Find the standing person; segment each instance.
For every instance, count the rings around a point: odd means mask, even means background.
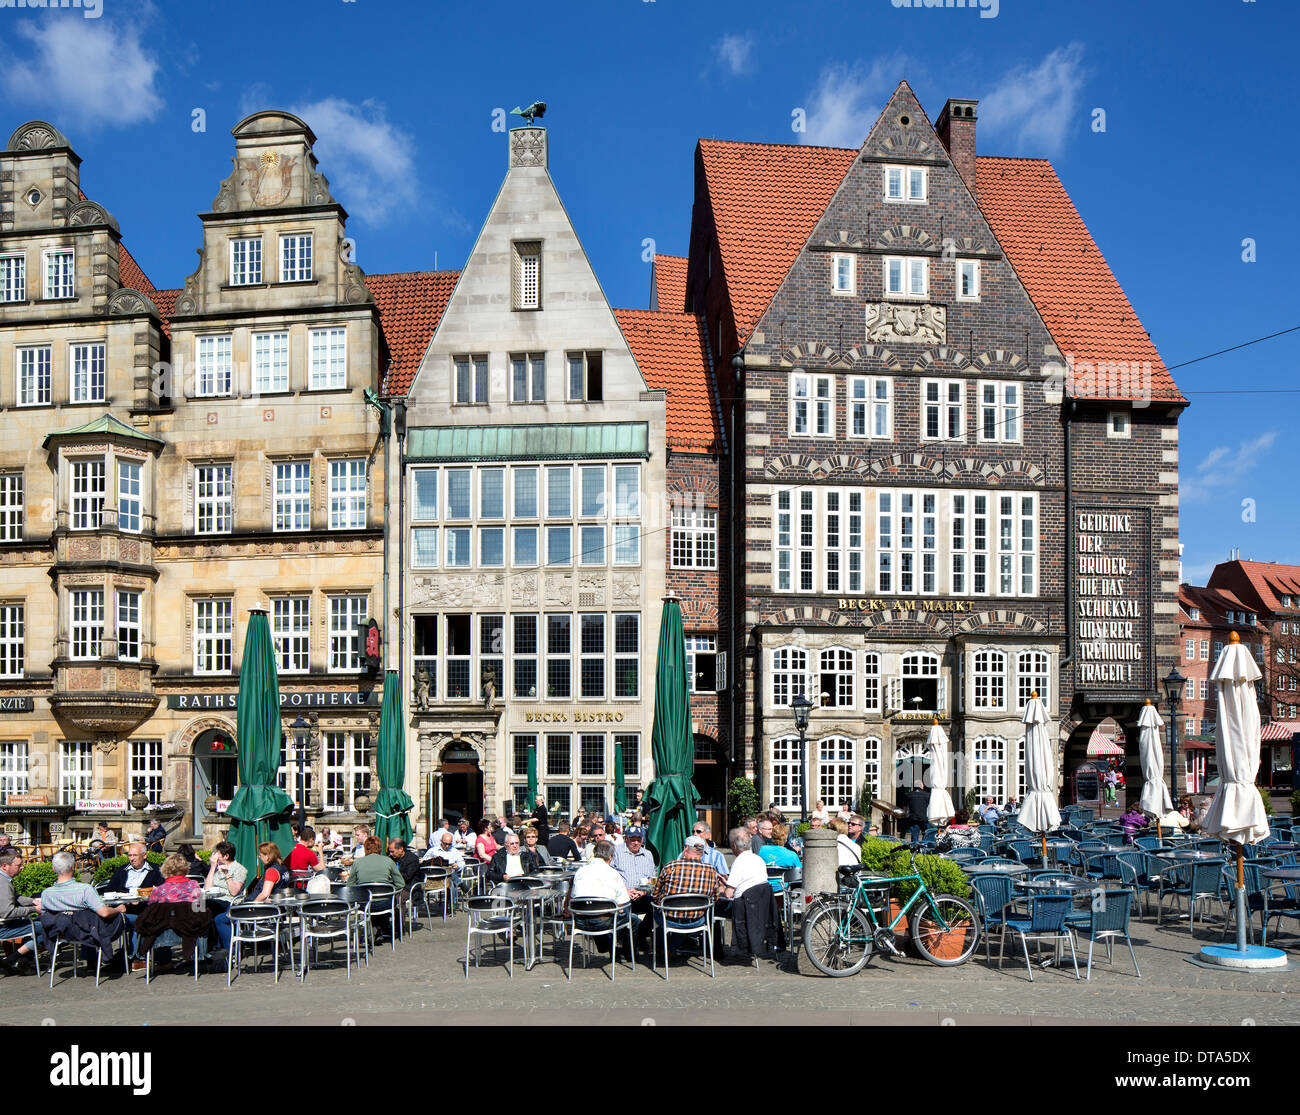
[[[534,813],[539,844],[543,849],[547,846],[550,836],[549,815],[544,794],[539,792],[536,796],[535,802],[536,806]]]
[[[908,796],[907,812],[904,821],[912,843],[919,842],[921,834],[928,823],[928,812],[930,793],[921,781],[915,781],[912,792]]]
[[[0,849],[0,941],[21,939],[29,936],[28,923],[18,921],[33,912],[39,915],[41,911],[41,900],[16,894],[13,881],[23,866],[23,856],[18,850],[11,848]],[[34,961],[34,949],[31,943],[24,941],[15,954],[0,959],[0,970],[12,976],[27,971],[30,963]],[[30,923],[36,948],[43,944],[44,936],[39,920]]]
[[[1113,766],[1104,774],[1106,804],[1111,805],[1115,805],[1117,801],[1116,790],[1118,782],[1118,777]]]
[[[575,861],[581,859],[581,853],[576,843],[569,834],[570,828],[567,821],[561,820],[557,826],[557,831],[551,835],[547,843],[547,849],[554,860],[569,859]]]

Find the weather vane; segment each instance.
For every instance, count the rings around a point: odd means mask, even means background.
[[[519,115],[525,119],[529,126],[533,126],[536,121],[544,116],[547,106],[545,102],[537,101],[522,109],[518,107],[512,110],[512,115]]]

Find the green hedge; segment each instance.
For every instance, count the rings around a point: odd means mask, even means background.
[[[56,882],[57,877],[51,865],[47,862],[32,862],[22,868],[14,880],[14,887],[17,894],[30,897],[36,897],[45,889]]]
[[[948,894],[964,898],[968,896],[970,891],[966,875],[956,863],[942,856],[919,854],[915,857],[916,873],[920,874],[931,894]],[[863,844],[862,861],[875,873],[897,878],[911,873],[909,854],[905,848],[896,843],[872,837]],[[901,902],[905,902],[915,890],[915,883],[910,882],[897,885],[892,894]]]
[[[756,815],[759,810],[759,800],[756,787],[752,779],[737,777],[731,782],[728,793],[728,806],[729,822],[734,828],[744,817]]]
[[[128,856],[122,855],[105,860],[96,868],[93,878],[93,883],[97,886],[107,881],[116,869],[129,863]],[[149,864],[160,866],[165,860],[166,856],[160,853],[147,853],[147,860]]]

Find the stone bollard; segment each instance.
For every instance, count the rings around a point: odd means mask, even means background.
[[[832,828],[807,829],[803,836],[803,882],[804,894],[809,896],[821,893],[836,893],[839,889],[837,877],[838,859],[837,834]]]

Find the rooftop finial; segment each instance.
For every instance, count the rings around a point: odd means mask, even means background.
[[[540,119],[544,116],[547,106],[545,102],[537,101],[522,109],[518,107],[512,110],[512,114],[519,115],[525,119],[529,126],[533,126],[536,120]]]

